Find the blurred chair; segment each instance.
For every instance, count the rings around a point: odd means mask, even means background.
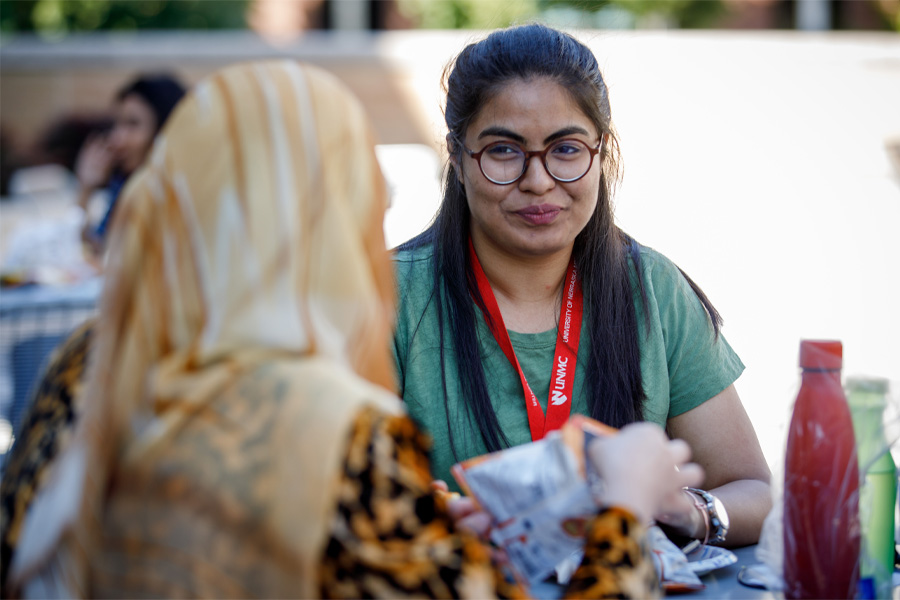
[[[10,423],[13,431],[18,432],[23,417],[28,407],[32,393],[32,389],[37,382],[38,376],[51,353],[65,338],[67,334],[53,334],[49,335],[40,335],[22,340],[14,345],[10,353],[10,358],[12,377],[12,402],[7,415],[4,415]]]
[[[0,292],[0,422],[5,421],[7,426],[0,429],[6,429],[16,434],[28,409],[34,387],[47,360],[55,348],[78,326],[93,314],[100,288],[100,280],[96,279],[74,286],[63,287],[43,286],[32,286],[22,289],[6,289]],[[8,441],[0,440],[0,456],[5,455],[13,439]]]

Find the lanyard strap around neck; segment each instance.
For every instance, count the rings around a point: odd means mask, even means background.
[[[549,432],[560,428],[566,421],[570,414],[583,310],[582,288],[574,264],[574,257],[569,263],[564,284],[564,293],[560,313],[546,417],[522,370],[517,358],[493,291],[480,263],[470,239],[469,250],[477,286],[484,304],[482,311],[487,325],[509,361],[517,371],[523,388],[532,440],[537,441]]]

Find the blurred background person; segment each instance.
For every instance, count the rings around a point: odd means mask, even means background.
[[[109,132],[96,132],[87,139],[80,151],[75,164],[75,171],[79,186],[77,203],[87,214],[82,234],[82,238],[89,252],[97,260],[102,254],[108,229],[122,189],[129,176],[142,164],[148,153],[155,137],[180,99],[184,96],[185,88],[178,80],[168,74],[140,76],[119,90],[115,98],[113,127]],[[90,217],[89,204],[95,192],[102,189],[106,191],[106,204],[99,222],[94,222]]]

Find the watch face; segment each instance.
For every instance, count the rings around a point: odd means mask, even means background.
[[[718,497],[714,496],[713,495],[714,505],[717,516],[722,524],[723,528],[727,531],[729,527],[730,523],[728,515],[726,510],[723,504]]]

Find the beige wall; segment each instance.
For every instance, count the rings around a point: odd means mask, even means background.
[[[220,67],[237,61],[275,57],[289,57],[314,63],[332,72],[346,83],[362,100],[370,114],[380,143],[433,143],[434,139],[417,98],[412,98],[408,83],[409,75],[401,66],[379,55],[375,37],[351,34],[315,34],[282,46],[269,45],[253,34],[241,32],[222,34],[150,34],[138,36],[95,35],[53,44],[24,36],[0,47],[0,123],[21,149],[25,150],[53,120],[67,114],[101,112],[108,108],[117,89],[140,72],[167,71],[180,77],[187,83],[193,83]]]

